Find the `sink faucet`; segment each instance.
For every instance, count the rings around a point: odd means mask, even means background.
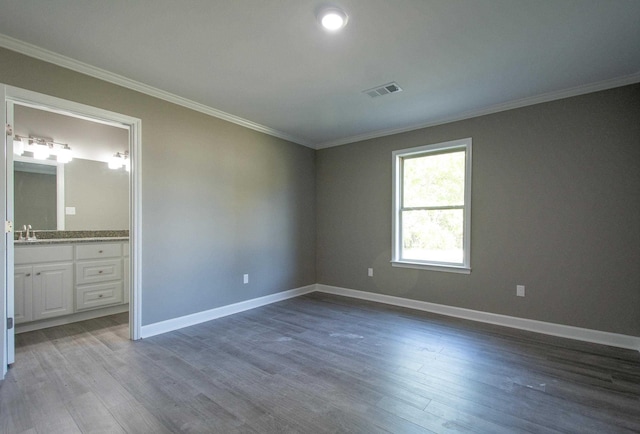
[[[35,233],[33,230],[31,224],[27,225],[25,230],[26,232],[25,236],[27,241],[31,240],[35,240],[36,238]],[[30,233],[31,230],[31,235]]]
[[[23,225],[23,229],[19,232],[19,236],[18,240],[32,241],[36,241],[37,239],[35,232],[32,227],[32,225]],[[23,236],[24,233],[24,238]]]

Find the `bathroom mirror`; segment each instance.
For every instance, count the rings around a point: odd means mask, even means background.
[[[60,203],[57,183],[58,177],[58,164],[43,164],[23,160],[14,162],[14,223],[17,230],[21,230],[24,226],[29,225],[40,230],[53,230],[64,229],[63,220],[59,228],[58,224],[59,218],[58,202]]]
[[[34,230],[66,230],[79,231],[102,230],[119,230],[128,229],[129,221],[129,173],[124,169],[110,170],[105,162],[80,159],[75,159],[65,164],[58,164],[54,161],[44,160],[35,160],[23,157],[16,157],[14,164],[14,222],[16,230],[22,230],[23,225],[31,225]]]

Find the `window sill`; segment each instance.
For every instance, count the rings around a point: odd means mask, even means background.
[[[420,263],[404,261],[391,261],[392,266],[395,267],[419,269],[434,271],[448,272],[462,274],[471,274],[471,268],[463,266],[445,265],[437,265]]]

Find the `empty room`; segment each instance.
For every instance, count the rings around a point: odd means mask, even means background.
[[[1,243],[0,352],[0,433],[519,433],[640,433],[640,2],[636,0],[513,0],[165,1],[0,0],[0,84],[5,130],[1,185],[5,232]]]

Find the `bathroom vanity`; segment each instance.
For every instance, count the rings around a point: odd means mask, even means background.
[[[16,241],[14,245],[14,273],[15,321],[18,332],[31,330],[127,311],[129,300],[129,244],[128,237],[116,237],[90,238],[45,239],[34,241]]]

